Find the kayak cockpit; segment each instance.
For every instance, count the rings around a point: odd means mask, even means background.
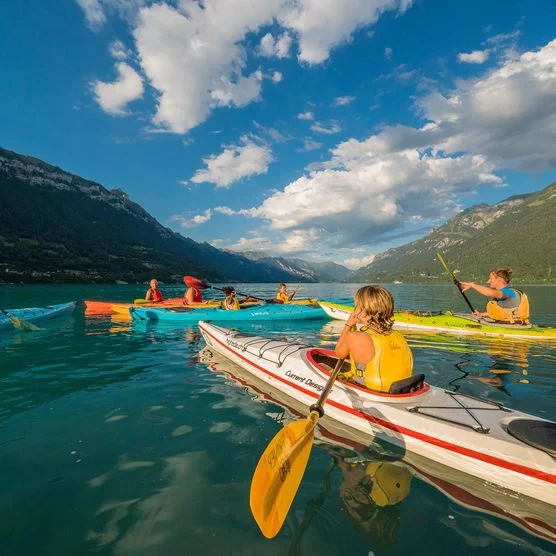
[[[388,392],[379,392],[364,388],[351,382],[342,380],[340,376],[338,380],[355,388],[363,390],[376,395],[385,396],[397,396],[424,392],[428,387],[425,383],[425,374],[417,374],[412,376],[392,383]],[[311,363],[317,367],[322,371],[328,374],[334,369],[338,361],[338,358],[333,351],[318,349],[314,349],[307,352],[307,357]],[[341,366],[340,373],[344,373],[350,371],[350,362],[346,359]]]
[[[511,421],[507,424],[507,431],[510,435],[524,443],[544,451],[553,457],[556,457],[556,423],[548,421],[533,419],[518,418]]]

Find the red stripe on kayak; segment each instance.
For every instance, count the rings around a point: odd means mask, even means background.
[[[497,457],[487,455],[477,451],[442,440],[427,435],[366,414],[333,400],[328,400],[327,403],[345,412],[399,433],[465,456],[502,468],[550,483],[556,484],[556,475],[530,468],[520,464],[509,462]],[[200,328],[215,341],[244,361],[264,373],[313,398],[318,398],[319,394],[308,390],[262,367],[235,351],[210,333],[199,324]]]

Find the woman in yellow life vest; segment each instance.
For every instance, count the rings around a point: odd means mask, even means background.
[[[369,285],[359,289],[354,296],[355,308],[344,327],[336,346],[336,354],[342,358],[351,358],[351,370],[343,376],[349,380],[369,389],[382,392],[389,392],[392,383],[412,376],[413,368],[413,358],[411,350],[402,334],[392,330],[394,307],[393,298],[389,291],[379,285]],[[364,325],[359,332],[356,328],[357,324]]]
[[[497,321],[511,323],[519,322],[524,324],[528,324],[529,312],[529,306],[528,299],[525,293],[515,288],[509,286],[512,276],[512,268],[497,268],[491,271],[488,278],[488,287],[476,284],[472,282],[459,282],[462,293],[472,288],[483,295],[494,298],[487,303],[486,312],[482,313],[478,311],[473,312],[478,316],[486,316]]]
[[[288,303],[290,300],[290,295],[287,291],[285,283],[281,283],[280,285],[279,283],[279,290],[276,296],[276,299],[284,303]]]
[[[222,289],[226,295],[225,299],[221,303],[221,308],[225,310],[240,310],[240,305],[237,299],[235,289],[232,287],[226,287]]]

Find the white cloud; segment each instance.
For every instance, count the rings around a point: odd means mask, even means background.
[[[118,40],[114,40],[109,46],[109,52],[112,57],[118,60],[124,60],[131,55],[131,51],[125,47],[122,41]]]
[[[175,215],[171,216],[169,220],[172,222],[179,222],[180,226],[184,228],[191,228],[202,224],[208,221],[212,218],[212,209],[207,209],[201,214],[196,215],[189,219],[181,215]]]
[[[99,0],[76,0],[79,5],[85,13],[85,17],[88,25],[91,29],[96,31],[102,27],[106,21],[106,16]]]
[[[374,260],[375,256],[374,253],[370,255],[364,256],[359,258],[355,257],[349,258],[342,261],[341,260],[341,264],[353,270],[355,270],[368,265]]]
[[[303,147],[299,149],[298,148],[298,152],[306,152],[314,150],[321,148],[323,144],[319,142],[315,141],[311,139],[306,138],[304,139],[303,140]]]
[[[336,107],[337,106],[344,106],[349,104],[355,100],[355,96],[339,96],[334,99],[332,103],[332,106]]]
[[[272,240],[257,233],[252,237],[242,237],[234,244],[229,247],[232,251],[262,251],[276,253],[284,255],[299,253],[305,253],[312,250],[315,242],[319,236],[319,231],[315,229],[297,230],[283,234],[281,239],[273,238]]]
[[[271,57],[284,58],[288,57],[292,42],[292,36],[286,32],[279,37],[275,39],[271,33],[268,33],[262,37],[259,47],[259,51],[262,56]]]
[[[205,0],[201,3],[191,0],[151,3],[147,0],[78,0],[90,25],[98,28],[105,23],[107,15],[116,14],[123,18],[131,27],[142,72],[156,91],[157,108],[151,122],[158,128],[182,134],[202,123],[216,107],[241,107],[260,98],[262,74],[259,70],[246,75],[248,37],[273,24],[279,27],[276,38],[268,32],[261,41],[260,52],[279,57],[287,57],[296,38],[299,61],[314,64],[324,62],[329,56],[332,49],[350,40],[353,33],[361,27],[372,25],[386,11],[402,13],[411,5],[412,0],[332,0],[325,2],[310,0],[266,0],[260,3],[249,0]],[[277,82],[277,72],[270,78]]]
[[[396,11],[401,14],[412,4],[412,0],[375,0],[371,2],[367,0],[341,0],[337,1],[297,0],[297,2],[286,2],[282,11],[278,17],[279,22],[284,26],[290,29],[299,37],[299,49],[298,60],[312,64],[321,63],[328,59],[331,49],[337,46],[350,41],[353,33],[360,28],[375,23],[384,11]]]
[[[425,226],[442,218],[448,217],[461,208],[458,201],[463,195],[472,195],[479,186],[496,187],[504,183],[495,171],[506,168],[522,171],[542,171],[556,166],[556,158],[553,147],[556,141],[556,39],[535,52],[527,52],[478,78],[460,82],[445,97],[435,90],[416,102],[426,123],[420,127],[400,126],[386,127],[362,141],[351,139],[332,148],[330,159],[313,167],[307,174],[274,192],[258,206],[243,210],[243,214],[267,220],[271,230],[291,233],[318,229],[320,248],[371,246],[392,237],[392,232],[410,234],[417,223]]]
[[[299,113],[297,116],[298,119],[303,120],[312,121],[314,118],[314,113],[310,111],[306,111],[306,112]]]
[[[314,122],[310,127],[310,129],[318,133],[326,134],[328,135],[335,134],[341,131],[341,128],[337,122],[331,122],[328,126],[320,122]]]
[[[489,50],[476,50],[469,53],[458,53],[458,59],[460,62],[467,63],[482,64],[488,59],[489,55]]]
[[[393,49],[389,47],[386,47],[384,50],[384,55],[385,57],[388,61],[392,59],[393,51]]]
[[[109,83],[96,80],[92,85],[97,102],[105,112],[114,115],[125,115],[127,104],[134,100],[141,98],[144,91],[142,80],[138,73],[125,62],[120,62],[116,64],[116,69],[118,73],[118,78],[115,82]]]
[[[233,183],[256,174],[262,174],[267,172],[269,164],[273,161],[272,152],[268,146],[257,144],[243,136],[240,145],[231,145],[226,147],[223,152],[218,155],[214,155],[202,160],[206,165],[205,169],[198,170],[190,180],[195,183],[212,183],[219,187],[230,187]]]
[[[282,73],[278,71],[274,71],[272,74],[271,78],[274,83],[278,83],[281,82],[283,78],[283,74]]]

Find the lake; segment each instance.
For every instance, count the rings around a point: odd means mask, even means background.
[[[468,477],[450,477],[439,467],[416,458],[401,462],[372,445],[363,452],[336,432],[320,430],[303,480],[281,533],[273,540],[264,539],[251,515],[249,505],[250,481],[259,457],[280,426],[299,415],[254,384],[230,362],[208,356],[198,328],[84,315],[83,299],[127,301],[144,296],[146,285],[1,285],[1,308],[37,306],[76,300],[80,303],[72,315],[39,324],[41,331],[29,333],[13,330],[0,332],[0,545],[5,555],[142,555],[234,554],[310,555],[501,554],[552,554],[556,552],[556,515],[543,515],[532,521],[520,499],[510,503]],[[407,334],[418,372],[424,372],[430,384],[488,399],[548,419],[556,420],[556,344],[456,336]],[[341,328],[333,320],[236,324],[237,328],[257,334],[295,338],[312,345],[333,348]],[[400,308],[465,311],[466,305],[454,285],[388,285]],[[556,327],[556,286],[527,286],[533,322]],[[359,286],[352,284],[302,284],[296,297],[350,298]],[[236,290],[268,298],[276,293],[275,284],[234,284]],[[182,296],[183,286],[161,284],[165,297]],[[474,305],[481,308],[486,300],[473,292],[469,296]],[[206,290],[206,297],[221,295],[215,290]],[[397,497],[391,496],[392,485],[397,485]]]

